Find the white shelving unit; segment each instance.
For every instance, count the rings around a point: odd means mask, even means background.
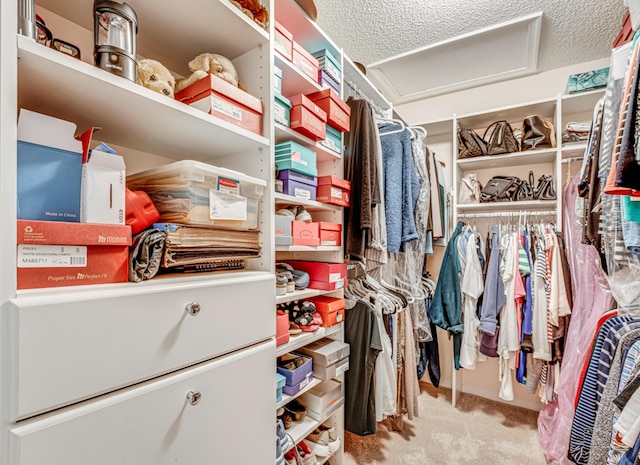
[[[81,47],[82,62],[16,34],[17,0],[8,0],[0,5],[0,142],[1,226],[4,238],[0,247],[0,407],[0,465],[60,465],[74,463],[137,465],[154,465],[171,458],[183,463],[236,463],[239,449],[247,463],[269,463],[273,460],[275,360],[273,190],[273,64],[272,29],[263,30],[227,0],[189,0],[185,2],[128,0],[138,17],[137,51],[141,56],[158,60],[178,75],[188,75],[187,63],[205,50],[222,54],[233,61],[245,89],[264,103],[263,123],[259,135],[207,114],[93,66],[93,0],[37,0],[37,11],[55,35]],[[124,156],[128,172],[157,167],[179,160],[196,160],[239,171],[268,182],[259,208],[262,258],[249,260],[247,269],[238,272],[163,275],[146,282],[20,290],[16,289],[16,117],[21,107],[76,123],[79,133],[95,125],[103,128],[93,138],[108,143]],[[200,312],[191,316],[187,311],[194,302],[200,305]],[[273,0],[262,1],[273,14]],[[229,308],[243,308],[242,319]],[[245,446],[246,434],[252,438],[249,450]]]

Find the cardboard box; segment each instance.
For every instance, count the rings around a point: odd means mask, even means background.
[[[298,221],[292,221],[292,233],[293,245],[308,246],[320,246],[319,227],[318,223],[310,223]]]
[[[262,134],[262,122],[263,108],[262,101],[214,75],[209,75],[175,94],[175,98],[180,101],[235,125],[260,135]]]
[[[274,45],[274,49],[278,51],[285,58],[291,62],[293,58],[293,35],[281,24],[277,21],[275,21]]]
[[[320,141],[326,139],[326,125],[327,117],[326,112],[303,95],[299,94],[290,98],[292,105],[290,127],[300,133],[308,137],[314,141]]]
[[[95,149],[90,152],[87,162],[83,164],[82,181],[81,217],[82,223],[105,224],[125,224],[125,204],[126,170],[124,158],[118,155]]]
[[[291,103],[288,99],[277,92],[274,92],[274,96],[275,104],[273,108],[274,116],[274,121],[287,127],[291,126],[290,125],[290,117]]]
[[[314,178],[317,174],[317,155],[315,151],[292,141],[287,141],[276,144],[275,149],[275,157],[276,165],[279,170],[291,170]]]
[[[28,289],[64,286],[126,282],[128,278],[128,254],[131,243],[131,228],[127,226],[18,220],[17,225],[17,289]]]
[[[308,52],[298,43],[294,40],[293,42],[292,59],[293,64],[305,75],[315,82],[317,82],[317,78],[319,66],[318,60]]]
[[[306,175],[290,170],[285,170],[278,173],[278,179],[283,182],[283,193],[299,198],[309,200],[316,200],[317,181],[315,177]]]
[[[329,327],[344,321],[345,301],[341,298],[322,296],[310,298],[308,300],[314,303],[318,312],[320,313],[323,319],[323,327]]]
[[[311,283],[308,288],[326,290],[335,290],[345,287],[347,280],[347,265],[344,263],[332,263],[292,260],[294,261],[287,261],[293,268],[307,272],[310,276]]]
[[[76,124],[21,108],[18,120],[17,139],[17,219],[68,222],[80,222],[80,217],[83,151],[83,143],[75,138]]]
[[[318,191],[317,200],[323,202],[346,207],[350,206],[350,194],[351,184],[349,181],[333,176],[323,176],[318,178]]]
[[[292,220],[288,217],[283,215],[279,215],[275,214],[275,245],[292,245]]]
[[[305,96],[322,109],[324,110],[327,115],[327,123],[339,130],[343,132],[348,132],[350,127],[350,108],[333,89],[324,89],[321,91],[312,93]]]
[[[295,386],[306,379],[310,373],[312,375],[312,358],[299,353],[293,352],[282,355],[278,360],[277,372],[286,377],[286,386]],[[288,362],[296,359],[300,357],[304,358],[306,361],[300,366],[294,369],[288,369],[284,367]]]
[[[299,352],[312,357],[314,369],[319,365],[326,367],[332,365],[350,355],[350,345],[343,342],[327,338],[324,338],[306,345],[298,350]]]
[[[276,315],[276,346],[285,344],[289,342],[289,319],[288,314],[277,310]]]
[[[319,222],[320,234],[320,245],[325,246],[342,246],[342,224],[337,223],[325,222]]]
[[[342,384],[332,380],[320,384],[300,396],[299,400],[307,409],[307,415],[311,418],[318,420],[321,420],[324,414],[331,409],[331,407],[338,403],[342,397]]]

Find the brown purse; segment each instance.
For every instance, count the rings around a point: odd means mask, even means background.
[[[487,141],[487,149],[488,155],[492,155],[505,154],[517,152],[520,150],[518,142],[515,137],[512,129],[510,125],[507,121],[503,120],[492,123],[485,131],[483,139]]]
[[[469,158],[483,156],[487,155],[487,151],[486,142],[471,129],[459,127],[457,135],[458,141],[459,159]]]
[[[530,150],[550,148],[556,147],[556,141],[553,123],[543,119],[537,115],[532,115],[524,118],[523,125],[522,150]]]

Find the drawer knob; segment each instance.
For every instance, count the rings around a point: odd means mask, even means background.
[[[191,391],[187,394],[187,398],[192,406],[194,406],[198,404],[201,399],[202,395],[200,392],[196,391]]]
[[[190,302],[192,303],[187,304],[185,308],[186,312],[190,315],[192,316],[196,316],[200,313],[201,309],[201,307],[199,303],[195,302]]]

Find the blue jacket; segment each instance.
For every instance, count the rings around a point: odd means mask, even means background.
[[[459,361],[463,330],[462,315],[462,298],[459,279],[460,265],[457,248],[457,240],[464,226],[462,222],[458,222],[455,230],[447,246],[437,282],[435,293],[428,314],[431,321],[436,325],[446,330],[453,336],[455,369],[460,369]]]

